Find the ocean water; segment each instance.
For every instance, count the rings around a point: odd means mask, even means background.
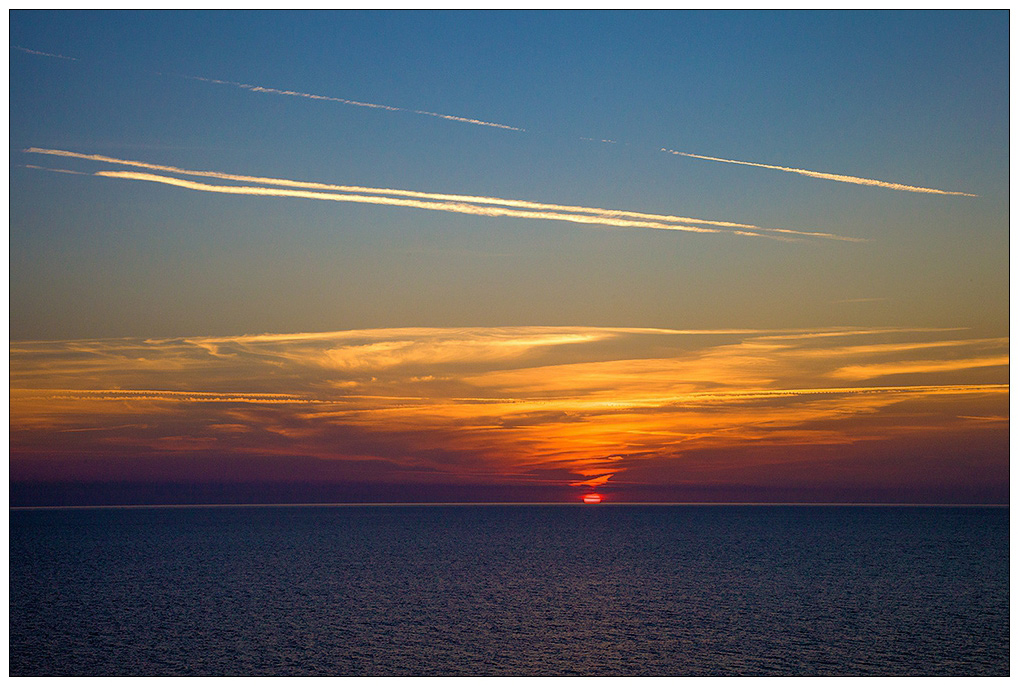
[[[1009,671],[1009,512],[1008,508],[779,506],[497,506],[190,507],[186,508],[24,510],[10,511],[10,675],[1007,675]]]

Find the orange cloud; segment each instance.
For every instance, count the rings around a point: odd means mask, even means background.
[[[394,329],[178,339],[17,342],[10,344],[12,467],[25,455],[64,454],[124,455],[206,453],[258,456],[306,456],[358,465],[363,474],[372,459],[398,469],[413,469],[420,478],[532,480],[543,474],[569,474],[562,483],[592,485],[618,483],[617,476],[648,460],[681,461],[690,451],[723,450],[736,454],[752,446],[833,446],[947,432],[995,430],[1007,413],[1007,369],[1000,369],[997,382],[937,383],[938,375],[1006,362],[1007,339],[943,338],[944,330],[847,329],[777,333],[748,331],[711,332],[595,327],[506,327],[459,329]],[[845,383],[904,371],[924,377],[921,384],[859,386]],[[951,358],[967,348],[985,351],[983,358]],[[909,357],[919,351],[930,358],[919,363]]]
[[[957,371],[984,367],[1009,366],[1009,355],[998,356],[950,360],[912,360],[881,364],[858,365],[842,367],[832,372],[831,377],[853,380],[862,380],[891,375],[906,374],[922,374]]]

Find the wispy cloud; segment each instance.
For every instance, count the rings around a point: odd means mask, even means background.
[[[154,400],[163,400],[177,402],[227,403],[302,403],[325,402],[293,394],[281,393],[247,393],[153,390],[95,389],[47,389],[43,391],[12,389],[11,393],[18,395],[20,401],[98,400],[125,401]]]
[[[691,158],[769,169],[793,173],[809,177],[867,186],[871,186],[909,192],[945,195],[954,195],[972,197],[979,197],[978,195],[957,191],[949,191],[890,182],[839,174],[813,171],[802,169],[728,159],[695,154],[660,148],[663,152]]]
[[[818,238],[846,241],[861,240],[827,233],[760,227],[754,225],[670,215],[489,197],[330,184],[200,170],[190,170],[177,167],[91,154],[32,147],[24,152],[115,164],[181,175],[260,184],[256,186],[236,186],[205,184],[162,175],[121,171],[95,171],[97,176],[154,182],[200,191],[228,194],[285,197],[397,206],[483,216],[551,220],[627,228],[644,228],[702,233],[726,233],[745,236],[779,238]]]
[[[570,486],[595,488],[603,486],[616,475],[613,473],[608,473],[606,474],[598,475],[593,478],[581,481],[571,483]]]
[[[923,374],[959,371],[985,367],[1007,367],[1009,363],[1009,355],[950,360],[911,360],[882,364],[874,364],[845,366],[831,373],[832,377],[850,380],[864,380],[884,376],[906,374]]]
[[[233,455],[305,455],[339,461],[378,459],[454,479],[494,474],[509,480],[556,474],[561,483],[587,487],[617,482],[613,477],[648,459],[668,461],[695,450],[724,449],[729,455],[760,446],[829,446],[939,432],[993,430],[1000,423],[971,418],[1007,416],[1007,367],[983,370],[967,378],[957,376],[982,365],[1006,366],[1007,338],[963,340],[934,330],[850,329],[789,332],[784,339],[762,330],[691,330],[585,327],[497,327],[493,328],[417,328],[191,338],[18,342],[10,344],[11,451],[68,451],[74,454],[122,454],[124,460],[189,448]],[[856,381],[903,372],[921,375],[911,384],[854,385]]]

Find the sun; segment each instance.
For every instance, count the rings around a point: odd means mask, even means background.
[[[602,501],[602,495],[597,493],[591,493],[584,495],[582,499],[585,504],[600,504]]]

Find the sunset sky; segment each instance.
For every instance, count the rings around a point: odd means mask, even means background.
[[[10,467],[12,504],[283,501],[579,501],[594,490],[608,502],[1008,502],[1009,239],[1008,12],[946,13],[408,13],[96,13],[16,11],[10,14]]]

